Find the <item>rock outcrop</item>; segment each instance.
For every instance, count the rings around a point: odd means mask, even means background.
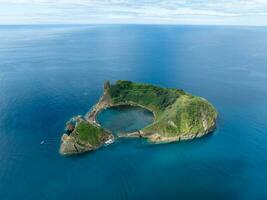
[[[66,134],[63,134],[61,138],[61,141],[60,150],[59,150],[62,155],[68,155],[82,153],[88,151],[93,150],[93,146],[92,146],[89,144],[80,145],[74,138]]]

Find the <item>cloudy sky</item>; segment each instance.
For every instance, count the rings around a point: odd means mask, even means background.
[[[218,24],[241,25],[267,25],[267,0],[156,0],[69,0],[0,0],[0,24],[64,24],[69,23],[73,24],[78,23],[78,24],[85,23],[89,24],[104,23],[129,23],[170,24]]]

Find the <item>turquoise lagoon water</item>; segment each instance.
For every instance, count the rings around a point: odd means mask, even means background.
[[[54,200],[95,199],[134,199],[245,199],[267,199],[266,189],[267,181],[267,36],[267,28],[257,27],[183,26],[130,25],[36,26],[0,26],[0,200],[25,199],[29,200],[44,199]],[[75,115],[84,114],[95,104],[102,93],[104,80],[114,81],[118,79],[124,79],[159,85],[165,87],[181,88],[196,95],[203,96],[215,105],[219,113],[218,126],[215,132],[206,137],[194,141],[159,145],[148,145],[138,139],[125,139],[91,153],[79,156],[63,157],[58,154],[60,139],[66,121]],[[45,144],[39,145],[43,139]]]
[[[99,113],[97,117],[97,121],[99,122],[102,127],[110,131],[114,134],[124,133],[138,131],[152,123],[154,118],[153,113],[141,107],[133,106],[115,106],[117,107],[112,107],[104,110]]]

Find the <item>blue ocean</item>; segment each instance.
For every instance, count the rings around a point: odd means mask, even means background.
[[[200,199],[217,200],[221,199],[236,200],[267,199],[267,28],[258,27],[209,26],[139,25],[2,25],[0,29],[0,200],[74,200],[79,199],[128,200],[151,199],[155,200]],[[59,154],[60,139],[66,122],[73,116],[86,114],[102,94],[104,80],[114,82],[120,79],[147,83],[165,87],[179,88],[208,99],[218,110],[219,116],[216,131],[203,138],[188,142],[182,142],[160,145],[150,145],[139,139],[122,139],[97,151],[76,156],[64,157]],[[131,116],[135,120],[140,115],[133,112]],[[119,114],[118,119],[127,120]],[[109,118],[112,113],[105,113]]]

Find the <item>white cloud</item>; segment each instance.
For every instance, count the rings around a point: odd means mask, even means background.
[[[208,24],[230,24],[267,25],[267,0],[179,0],[176,1],[168,0],[94,0],[9,0],[0,0],[0,24],[41,23],[185,23]]]

